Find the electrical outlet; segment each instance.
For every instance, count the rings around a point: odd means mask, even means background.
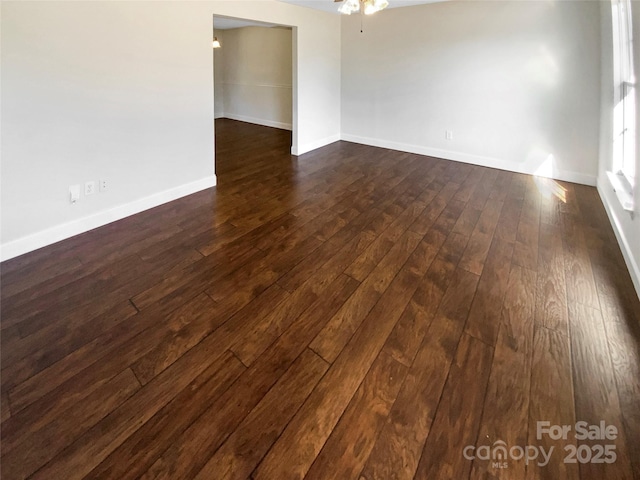
[[[453,132],[448,130],[445,133],[445,138],[448,140],[453,140]]]
[[[99,188],[100,192],[104,192],[107,191],[108,187],[108,183],[106,179],[101,179],[99,182]]]
[[[95,193],[96,189],[96,185],[95,181],[89,181],[85,183],[85,196],[92,195]]]
[[[69,198],[70,202],[73,204],[77,203],[80,199],[80,185],[73,185],[69,187],[69,193],[70,197]]]

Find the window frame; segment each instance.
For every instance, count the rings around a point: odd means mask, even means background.
[[[637,151],[636,138],[636,92],[633,53],[633,29],[630,0],[612,0],[612,15],[614,86],[613,151],[611,170],[607,174],[622,206],[625,210],[634,211],[637,181],[636,160]]]

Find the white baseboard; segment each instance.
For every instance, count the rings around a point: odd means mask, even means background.
[[[345,141],[417,154],[477,165],[520,173],[534,175],[536,173],[534,168],[528,168],[524,165],[504,161],[499,159],[470,154],[465,153],[396,142],[352,135],[343,133],[341,139]],[[566,171],[556,171],[552,178],[558,180],[587,185],[592,186],[596,186],[596,176],[588,175],[576,172]]]
[[[248,116],[227,113],[223,113],[222,117],[234,120],[270,127],[292,131],[292,124],[257,118]]]
[[[597,189],[610,221],[622,252],[626,264],[639,299],[640,299],[640,268],[631,251],[630,245],[624,231],[621,227],[618,219],[614,212],[614,210],[609,203],[607,195],[603,191],[603,187],[599,182]]]
[[[336,134],[319,140],[300,145],[296,148],[292,146],[291,150],[291,154],[295,156],[302,155],[311,151],[341,140],[340,134]]]
[[[217,181],[215,175],[203,179],[176,187],[121,205],[32,234],[6,243],[0,246],[0,260],[4,261],[88,231],[180,198],[215,186]]]

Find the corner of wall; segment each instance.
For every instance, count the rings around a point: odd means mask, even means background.
[[[369,137],[363,137],[344,133],[340,136],[342,140],[376,147],[384,148],[427,156],[503,170],[532,175],[537,174],[534,170],[521,165],[508,162],[495,158],[466,153],[457,151],[440,149],[426,146],[401,143],[382,139],[377,139]],[[583,173],[565,170],[559,170],[554,172],[553,179],[592,186],[596,186],[596,176]]]
[[[295,156],[302,155],[316,149],[326,146],[330,144],[341,140],[341,135],[337,134],[312,142],[301,145],[291,147],[291,154]]]

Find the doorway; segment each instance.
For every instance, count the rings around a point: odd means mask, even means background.
[[[271,128],[286,131],[288,136],[287,155],[297,143],[296,87],[296,29],[292,27],[235,18],[213,16],[213,34],[218,43],[214,47],[214,117],[218,128],[224,121],[224,127],[215,129],[216,147],[216,173],[222,173],[218,168],[218,155],[223,153],[225,149],[220,149],[225,143],[224,135],[232,129],[234,124],[243,127],[239,122]]]

